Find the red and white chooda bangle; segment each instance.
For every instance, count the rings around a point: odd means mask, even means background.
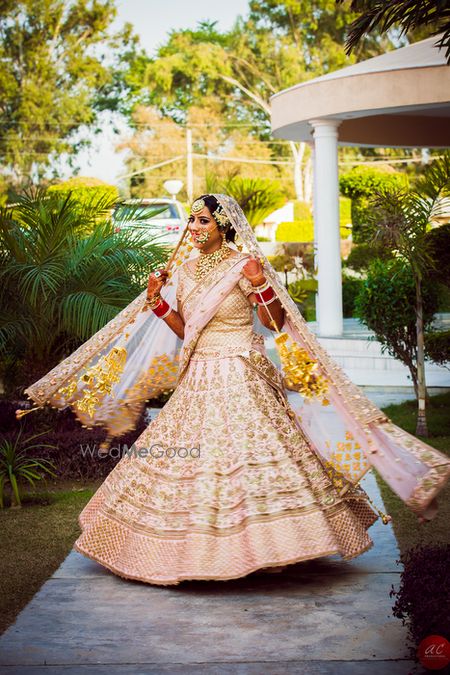
[[[259,289],[254,291],[257,303],[260,305],[268,304],[274,301],[277,297],[274,290],[270,285],[267,280],[265,283],[258,287],[255,287]]]
[[[170,306],[165,300],[161,298],[161,299],[157,306],[153,308],[152,309],[155,315],[162,319],[169,315],[172,310]]]

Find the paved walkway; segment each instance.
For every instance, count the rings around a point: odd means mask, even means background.
[[[295,673],[318,675],[408,675],[412,667],[405,645],[406,631],[391,612],[393,601],[389,596],[391,585],[398,587],[400,568],[395,562],[399,555],[391,524],[384,526],[380,520],[369,529],[376,546],[352,561],[345,562],[336,555],[296,564],[277,574],[253,574],[238,580],[223,582],[185,582],[175,587],[159,587],[120,578],[96,563],[73,551],[18,616],[17,620],[0,638],[0,670],[1,674],[130,675],[177,673],[188,675],[200,673],[251,675],[280,675]],[[372,472],[361,482],[378,507],[383,504]]]

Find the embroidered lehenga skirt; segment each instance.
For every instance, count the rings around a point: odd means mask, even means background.
[[[258,570],[336,554],[348,560],[363,553],[374,544],[366,531],[379,518],[368,503],[364,489],[352,486],[341,496],[295,419],[283,391],[281,374],[266,354],[262,336],[253,331],[253,315],[246,296],[251,290],[244,279],[225,300],[220,309],[201,334],[182,379],[166,404],[137,440],[131,452],[123,456],[79,515],[82,532],[74,544],[75,549],[120,576],[160,585],[172,585],[188,579],[226,580],[241,577]],[[186,286],[194,282],[186,276]]]

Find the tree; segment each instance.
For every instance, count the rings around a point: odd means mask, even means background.
[[[346,53],[351,53],[354,49],[358,49],[361,41],[375,31],[385,32],[394,27],[399,27],[402,35],[415,30],[425,29],[435,35],[442,32],[442,37],[436,42],[436,46],[446,48],[446,59],[450,64],[450,8],[448,0],[351,0],[349,8],[360,15],[351,23],[346,45]],[[343,4],[347,0],[338,0],[338,3]]]
[[[126,99],[125,92],[133,86],[125,77],[126,64],[132,61],[134,70],[138,67],[132,57],[136,50],[137,43],[129,25],[114,34],[109,33],[116,14],[114,0],[3,0],[0,4],[0,85],[2,92],[0,100],[0,161],[13,182],[20,185],[27,181],[32,174],[39,179],[53,157],[66,153],[70,156],[86,142],[77,132],[84,126],[94,127],[101,110],[118,108],[118,99]],[[112,50],[114,57],[108,61],[107,50]]]
[[[17,196],[13,208],[0,208],[0,352],[2,373],[8,370],[21,385],[24,379],[38,378],[101,328],[136,297],[145,286],[149,271],[163,264],[167,257],[167,248],[125,229],[113,232],[110,215],[115,200],[103,195],[82,205],[77,198],[35,190],[24,195]],[[135,221],[149,216],[148,212],[139,216],[131,208],[124,219]],[[13,379],[8,377],[4,380],[10,385]]]
[[[375,259],[369,265],[367,276],[355,300],[356,315],[373,331],[377,340],[381,345],[382,352],[387,350],[390,355],[398,359],[407,366],[410,372],[416,396],[422,403],[419,407],[420,422],[418,418],[416,433],[427,437],[426,419],[424,425],[426,389],[422,388],[419,394],[419,376],[418,341],[415,282],[411,269],[406,262],[398,257],[387,261]],[[431,328],[438,302],[436,288],[428,279],[426,283],[427,301],[422,316],[422,322],[426,327]]]
[[[130,191],[133,196],[158,196],[164,191],[163,182],[172,176],[184,176],[186,169],[187,138],[185,125],[178,124],[169,117],[165,116],[154,106],[141,105],[136,107],[132,115],[133,132],[116,146],[120,150],[129,150],[126,161],[128,172],[124,175],[130,179]],[[205,97],[199,106],[194,105],[189,108],[187,123],[193,130],[194,195],[212,191],[211,176],[216,184],[229,182],[233,177],[248,170],[248,165],[239,161],[239,155],[248,153],[248,145],[251,141],[251,152],[270,163],[271,153],[266,144],[255,139],[250,141],[247,135],[239,129],[228,130],[217,100]],[[263,164],[252,165],[252,178],[278,179],[278,171],[269,165]],[[187,199],[186,181],[179,195],[181,199]]]
[[[163,182],[170,177],[184,173],[186,146],[185,131],[170,118],[164,118],[156,108],[138,105],[133,112],[131,121],[135,129],[128,137],[122,139],[117,146],[117,150],[129,150],[126,160],[127,170],[126,176],[130,179],[130,191],[132,196],[145,197],[157,196],[162,189]]]
[[[223,192],[234,198],[243,210],[250,225],[255,227],[263,222],[267,216],[285,203],[286,199],[279,185],[275,182],[268,179],[260,178],[247,178],[236,175],[222,182],[215,180],[208,185],[208,192]]]
[[[374,230],[372,241],[375,245],[382,245],[396,252],[408,265],[414,280],[415,297],[417,359],[417,391],[418,403],[417,434],[427,437],[426,408],[425,357],[424,342],[424,283],[430,270],[435,269],[436,265],[432,253],[432,239],[428,236],[436,217],[440,214],[442,207],[442,198],[450,196],[450,153],[446,152],[442,157],[432,162],[425,170],[414,189],[386,188],[373,196],[370,220]],[[427,296],[427,304],[431,301]]]
[[[246,19],[239,18],[228,33],[219,33],[214,22],[200,24],[196,30],[172,31],[166,44],[159,49],[157,56],[150,61],[147,71],[147,82],[152,100],[164,114],[180,122],[186,122],[189,108],[206,97],[215,97],[222,105],[223,114],[232,124],[247,124],[249,136],[265,141],[269,145],[274,159],[289,159],[289,152],[294,164],[294,182],[297,199],[304,201],[310,198],[309,181],[305,179],[311,171],[311,158],[309,149],[305,143],[278,144],[270,137],[270,97],[278,91],[348,64],[342,45],[347,24],[355,16],[345,8],[337,8],[331,0],[297,0],[265,1],[250,2],[250,16]],[[370,53],[382,51],[384,46],[370,38]],[[360,54],[367,54],[366,47],[361,46]]]

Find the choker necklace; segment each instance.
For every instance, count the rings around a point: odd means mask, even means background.
[[[211,253],[201,253],[197,259],[194,276],[195,276],[196,281],[200,281],[204,276],[223,260],[229,256],[231,249],[227,244],[224,236],[223,240],[220,248]]]

